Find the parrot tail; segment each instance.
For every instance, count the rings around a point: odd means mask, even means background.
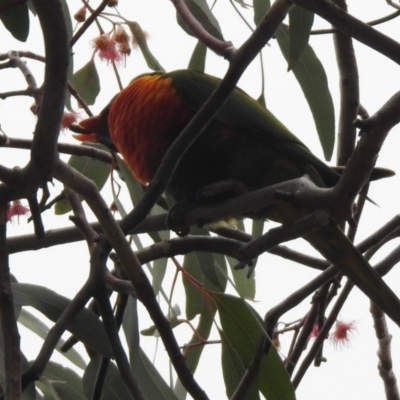
[[[400,325],[400,300],[379,275],[370,265],[349,240],[338,226],[326,226],[303,237],[324,256],[328,260],[333,264],[388,315],[399,327]]]

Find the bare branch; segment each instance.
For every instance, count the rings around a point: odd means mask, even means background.
[[[387,57],[400,65],[400,44],[389,37],[379,32],[370,26],[347,13],[332,2],[328,0],[293,0],[296,4],[316,13],[337,28],[360,42],[368,46]]]
[[[339,128],[337,136],[338,143],[337,146],[337,165],[345,166],[353,151],[355,146],[356,134],[356,128],[354,124],[358,114],[359,98],[359,92],[358,69],[351,37],[339,31],[334,34],[334,40],[339,73],[340,75],[340,105]],[[347,11],[347,6],[344,0],[334,0],[337,5]]]
[[[375,331],[378,341],[378,347],[377,355],[379,360],[378,365],[379,373],[383,381],[387,400],[399,400],[400,396],[398,388],[397,381],[393,368],[391,352],[391,343],[392,337],[389,333],[385,315],[383,312],[375,303],[371,302],[370,311],[373,318]]]
[[[90,15],[71,39],[69,44],[71,48],[72,48],[79,39],[93,22],[100,14],[105,8],[109,2],[109,0],[103,0],[95,11]]]
[[[9,264],[8,251],[6,241],[6,212],[7,202],[1,201],[0,204],[0,296],[1,300],[0,305],[1,328],[2,332],[4,350],[5,384],[4,392],[6,399],[19,399],[21,392],[21,364],[20,337],[14,311],[14,305],[11,287]]]

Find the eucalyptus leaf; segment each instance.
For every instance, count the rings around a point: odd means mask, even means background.
[[[55,323],[70,303],[69,299],[45,287],[31,284],[13,283],[12,287],[15,304],[22,306],[29,306],[33,307],[39,311]],[[70,323],[67,329],[86,345],[94,351],[106,357],[113,358],[113,353],[109,343],[102,323],[94,313],[86,308],[83,308]]]
[[[264,334],[263,329],[263,322],[261,318],[253,308],[246,302],[242,299],[230,295],[222,294],[213,294],[218,309],[222,330],[221,339],[224,344],[223,351],[228,352],[227,360],[223,361],[223,368],[224,376],[229,398],[236,388],[238,381],[236,380],[238,376],[242,377],[253,357]],[[296,399],[294,390],[289,377],[281,359],[273,346],[268,354],[264,358],[258,378],[257,383],[258,390],[269,400],[292,400]]]
[[[91,59],[80,69],[72,76],[71,82],[74,87],[83,99],[88,105],[93,105],[100,91],[100,81],[99,77],[95,63],[93,59]]]
[[[253,0],[253,6],[254,16],[253,18],[255,25],[258,25],[264,17],[266,13],[270,7],[270,0]]]
[[[23,307],[19,316],[18,321],[20,323],[28,329],[29,329],[40,337],[44,340],[47,336],[49,332],[49,327],[46,325],[38,318],[26,310]],[[66,342],[62,339],[60,339],[56,347],[56,350],[79,368],[83,369],[86,367],[86,363],[79,353],[73,348],[72,348],[66,352],[61,352],[60,347]]]
[[[201,270],[199,265],[199,261],[195,254],[192,252],[185,255],[183,263],[183,268],[186,274],[182,274],[182,278],[183,284],[185,290],[186,302],[186,306],[185,313],[188,320],[192,320],[199,314],[202,312],[204,299],[201,288],[195,285],[193,281],[189,279],[187,275],[193,278],[198,282],[202,284],[205,278]]]
[[[129,349],[129,356],[132,370],[144,393],[148,399],[173,400],[177,400],[171,389],[163,379],[154,365],[148,358],[141,348],[139,342],[140,338],[138,328],[137,302],[134,298],[129,298],[123,321],[123,328]]]
[[[299,59],[306,47],[309,41],[310,33],[313,25],[314,17],[314,13],[309,11],[302,7],[294,6],[289,13],[289,44],[288,67],[289,70],[293,68],[293,67]]]
[[[214,319],[215,307],[213,302],[203,302],[203,307],[200,316],[196,330],[188,344],[188,346],[191,346],[186,353],[185,361],[186,359],[186,364],[190,371],[194,374],[196,370],[200,360],[203,351],[205,346],[199,345],[199,335],[202,339],[207,340],[210,334]],[[177,396],[179,400],[185,400],[187,392],[180,381],[177,380],[174,390],[175,395]]]
[[[60,0],[61,5],[63,12],[64,20],[67,32],[68,40],[69,42],[73,35],[73,26],[71,16],[68,5],[67,0]],[[69,61],[67,73],[67,77],[68,81],[71,81],[74,69],[74,59],[72,51],[69,58]],[[71,95],[68,89],[66,87],[65,103],[68,110],[71,110]]]
[[[221,29],[217,20],[214,16],[208,5],[206,0],[184,0],[186,5],[192,14],[198,22],[202,25],[205,30],[213,36],[224,41]],[[179,14],[177,14],[177,19],[178,23],[185,32],[193,37],[193,33],[183,20]]]
[[[60,364],[50,361],[46,366],[46,367],[40,381],[47,392],[56,394],[58,399],[63,400],[86,400],[86,398],[82,388],[82,378],[74,371]],[[47,400],[48,395],[46,397]]]
[[[203,72],[205,71],[205,63],[207,51],[207,47],[203,42],[199,41],[198,41],[192,54],[191,58],[189,62],[188,69],[192,69],[197,70]]]
[[[12,0],[0,0],[0,9],[3,9],[0,13],[0,19],[7,30],[11,33],[13,37],[20,41],[25,42],[28,36],[29,32],[30,23],[29,22],[29,14],[28,7],[26,3],[17,3]]]
[[[331,159],[333,151],[335,139],[335,120],[333,100],[329,90],[327,78],[324,68],[310,45],[306,45],[302,54],[294,66],[292,70],[303,92],[312,113],[325,158],[328,162]],[[276,32],[277,40],[283,54],[287,61],[289,61],[289,28],[282,23]]]
[[[102,390],[101,400],[134,400],[133,396],[130,393],[121,377],[118,369],[114,363],[110,362],[108,366],[106,375],[103,384],[103,392]],[[85,371],[82,382],[83,382],[83,389],[87,399],[91,399],[93,391],[94,385],[96,381],[98,371],[101,360],[100,356],[97,355],[93,357]]]

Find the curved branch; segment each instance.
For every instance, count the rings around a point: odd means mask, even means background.
[[[55,0],[35,0],[34,4],[40,21],[44,39],[46,56],[46,63],[42,102],[38,111],[38,121],[35,129],[31,152],[31,159],[25,168],[14,172],[13,182],[8,186],[0,185],[0,196],[11,200],[30,196],[35,193],[37,189],[50,175],[58,156],[56,149],[60,122],[64,106],[64,94],[67,81],[67,71],[69,56],[68,38],[61,3]]]

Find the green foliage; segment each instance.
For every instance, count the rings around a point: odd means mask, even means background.
[[[74,73],[71,82],[72,84],[79,94],[88,105],[93,105],[101,89],[99,76],[97,70],[93,57],[79,70]]]
[[[324,154],[326,160],[330,160],[332,156],[335,139],[335,119],[333,101],[329,89],[326,74],[323,66],[310,45],[306,45],[302,51],[300,56],[294,65],[289,64],[292,69],[295,76],[298,81],[307,101],[314,118],[315,123],[319,138]],[[276,33],[277,40],[283,54],[289,63],[294,61],[289,59],[290,35],[288,27],[282,24]]]
[[[74,371],[59,364],[50,361],[47,365],[45,370],[39,381],[36,383],[38,388],[39,388],[48,400],[86,400],[82,387],[82,378]]]
[[[29,16],[28,7],[26,3],[21,3],[13,4],[16,3],[12,0],[0,0],[0,9],[5,9],[0,12],[0,19],[4,25],[4,26],[16,39],[20,41],[25,42],[28,36],[29,32]]]
[[[255,25],[258,25],[261,21],[270,7],[270,1],[268,0],[253,0],[253,4],[254,16],[253,18]]]
[[[186,5],[192,14],[196,19],[204,28],[205,30],[213,36],[223,41],[223,37],[221,29],[217,20],[210,9],[206,1],[207,0],[185,0]],[[182,19],[178,13],[177,18],[178,23],[187,34],[194,36],[190,29]]]
[[[50,320],[56,322],[70,302],[70,300],[45,287],[35,285],[19,283],[13,283],[12,285],[14,300],[15,304],[21,306],[29,306],[35,308]],[[103,325],[95,314],[88,309],[84,309],[78,313],[73,322],[68,326],[68,330],[95,352],[111,358],[113,354],[112,350],[106,336]]]
[[[129,356],[132,369],[139,382],[141,382],[141,386],[147,398],[151,399],[170,400],[176,400],[176,396],[174,395],[172,390],[166,383],[152,362],[148,358],[140,346],[140,337],[138,329],[139,325],[138,321],[137,306],[137,301],[131,297],[128,301],[127,307],[123,322],[123,329],[129,349]]]
[[[68,164],[82,174],[93,181],[96,185],[99,190],[101,190],[108,179],[110,172],[110,166],[100,161],[93,159],[89,157],[75,156],[74,155],[69,158]],[[59,201],[55,205],[54,209],[56,215],[61,215],[70,212],[72,208],[68,200],[64,199]],[[104,149],[104,147],[97,144],[81,144],[84,146],[90,146],[101,149]]]
[[[219,312],[222,329],[220,332],[222,343],[222,362],[226,387],[228,396],[232,395],[245,371],[256,351],[263,351],[257,348],[265,333],[263,331],[263,321],[252,307],[251,307],[242,299],[228,295],[213,295]],[[295,394],[288,375],[281,359],[273,347],[264,359],[257,383],[256,382],[245,399],[258,399],[258,389],[269,400],[295,400]]]
[[[192,54],[191,58],[189,62],[188,69],[192,69],[197,70],[203,72],[205,71],[205,63],[207,52],[207,47],[200,41],[198,41]]]
[[[104,400],[134,400],[133,396],[130,393],[122,379],[116,366],[113,362],[110,362],[108,366],[106,375],[103,383],[103,387],[101,399]],[[92,397],[93,390],[102,357],[95,356],[90,362],[84,374],[82,382],[85,395],[87,399],[93,398]]]
[[[295,6],[289,13],[289,44],[288,67],[289,70],[293,68],[303,53],[305,49],[308,44],[310,34],[314,19],[314,14],[311,12],[301,7]]]

